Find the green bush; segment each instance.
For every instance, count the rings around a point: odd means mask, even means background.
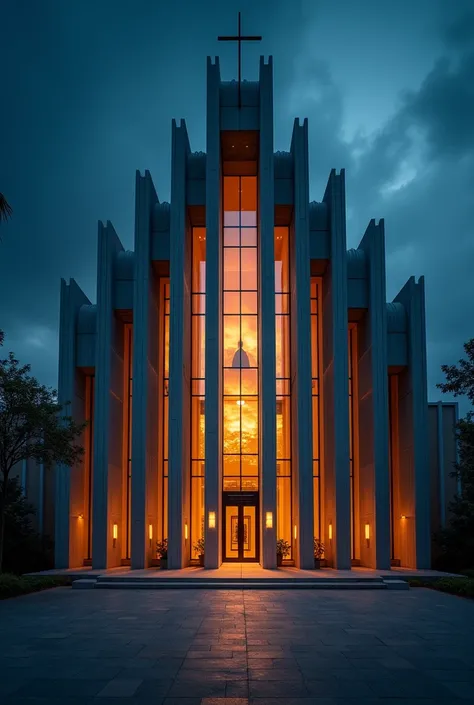
[[[461,577],[459,578],[443,578],[433,583],[433,587],[438,590],[465,597],[474,598],[474,579]]]
[[[66,586],[71,584],[71,579],[64,576],[19,576],[3,572],[0,576],[0,599],[4,599],[43,590],[61,586]]]

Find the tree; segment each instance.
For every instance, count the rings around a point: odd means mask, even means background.
[[[7,221],[11,216],[13,211],[10,205],[3,194],[0,192],[0,221]]]
[[[474,405],[474,338],[464,343],[464,349],[468,359],[460,359],[458,364],[450,365],[442,365],[441,368],[446,377],[446,382],[436,385],[444,393],[449,393],[454,395],[455,397],[465,395],[469,398],[470,403]]]
[[[86,424],[78,424],[69,416],[62,416],[63,407],[58,404],[56,391],[41,385],[34,377],[29,375],[30,365],[21,365],[11,351],[7,359],[0,360],[0,572],[2,568],[5,520],[5,509],[8,495],[10,471],[18,463],[31,458],[47,467],[51,467],[56,463],[72,466],[82,455],[84,451],[79,441]]]
[[[462,489],[461,493],[456,495],[449,505],[450,518],[448,526],[435,537],[440,550],[440,568],[455,570],[460,570],[473,567],[474,555],[474,424],[472,411],[464,418],[459,420],[456,429],[456,434],[458,446],[458,461],[452,474],[456,477]]]
[[[459,420],[456,426],[456,436],[458,447],[458,461],[455,465],[452,475],[456,477],[462,493],[457,494],[449,506],[450,517],[448,527],[439,533],[436,538],[441,551],[440,559],[443,567],[457,570],[471,567],[474,559],[474,412],[468,412],[465,418]],[[463,344],[467,359],[460,359],[457,365],[442,365],[441,369],[446,377],[446,382],[436,385],[445,393],[449,393],[456,397],[466,395],[470,402],[474,405],[474,338]]]
[[[8,572],[19,574],[47,569],[52,567],[53,549],[53,543],[50,538],[41,536],[33,526],[33,520],[36,513],[35,507],[26,499],[18,478],[13,477],[8,480],[8,489],[5,510],[5,522],[3,560],[4,569]]]

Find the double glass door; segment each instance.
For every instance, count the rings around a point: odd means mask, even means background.
[[[224,493],[224,514],[225,520],[223,524],[223,561],[254,562],[259,560],[258,523],[258,508],[257,503],[258,497],[257,493],[239,494]]]

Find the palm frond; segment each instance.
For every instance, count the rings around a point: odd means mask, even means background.
[[[12,208],[2,193],[0,193],[0,221],[7,221],[11,216],[13,212]]]

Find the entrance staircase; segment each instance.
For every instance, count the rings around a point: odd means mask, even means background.
[[[388,589],[409,590],[408,582],[392,577],[378,576],[364,577],[356,575],[350,577],[344,576],[329,576],[293,577],[286,575],[280,577],[266,576],[262,570],[262,577],[237,577],[199,576],[187,575],[168,577],[160,575],[160,571],[152,571],[149,575],[143,574],[135,576],[128,573],[124,575],[104,573],[93,577],[81,578],[74,581],[72,587],[76,589],[129,589],[165,590],[188,589],[236,590],[286,590],[290,589],[307,590],[384,590]]]

